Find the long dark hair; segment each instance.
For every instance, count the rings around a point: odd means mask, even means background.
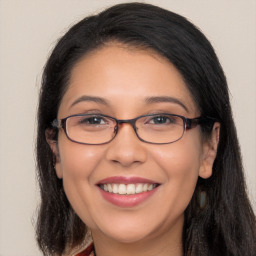
[[[71,71],[75,64],[87,53],[103,46],[108,41],[116,41],[130,46],[153,50],[173,63],[182,76],[202,115],[210,116],[217,119],[221,123],[220,138],[217,155],[213,168],[213,175],[207,180],[199,178],[192,199],[185,212],[185,220],[183,232],[183,243],[184,255],[197,256],[215,255],[236,256],[241,255],[254,256],[256,251],[255,241],[255,217],[247,196],[238,141],[229,100],[229,94],[225,76],[214,51],[210,43],[200,31],[184,17],[152,5],[139,3],[129,3],[114,6],[94,16],[87,17],[75,25],[60,39],[48,60],[43,73],[38,112],[37,161],[38,177],[41,193],[41,203],[37,225],[37,238],[39,246],[45,255],[61,255],[67,247],[71,248],[81,243],[87,231],[85,225],[75,213],[66,198],[61,180],[57,178],[54,168],[54,157],[46,140],[45,133],[46,129],[51,128],[51,123],[56,117],[61,100],[67,88]],[[202,191],[207,194],[207,206],[201,209],[198,202],[198,194]]]

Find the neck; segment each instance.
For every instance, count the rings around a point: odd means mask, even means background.
[[[183,256],[182,238],[183,220],[182,223],[177,223],[176,227],[171,228],[171,230],[167,230],[160,235],[156,234],[148,236],[148,237],[135,242],[121,242],[114,239],[105,235],[99,231],[92,230],[92,234],[94,242],[96,254],[98,256],[104,256],[108,255],[115,256],[131,256],[129,255],[138,256]]]

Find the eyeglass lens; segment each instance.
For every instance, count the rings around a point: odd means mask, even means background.
[[[68,117],[66,121],[66,132],[69,138],[73,141],[86,144],[102,144],[111,141],[116,134],[118,124],[116,120],[106,116],[91,114],[93,115],[80,115]],[[181,117],[173,115],[160,114],[158,115],[153,115],[143,116],[136,119],[135,124],[135,131],[138,137],[145,142],[161,144],[162,143],[170,143],[179,140],[183,136],[184,130],[184,121]]]

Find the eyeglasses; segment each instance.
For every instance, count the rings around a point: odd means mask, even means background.
[[[179,115],[162,113],[155,114],[143,115],[132,119],[120,120],[113,117],[101,114],[82,114],[72,115],[62,119],[55,119],[52,123],[52,128],[63,128],[68,139],[76,143],[93,145],[106,144],[113,140],[117,134],[122,124],[127,123],[132,126],[139,140],[147,143],[156,144],[167,144],[175,142],[179,140],[183,137],[185,131],[210,121],[208,117],[199,117],[191,119]]]

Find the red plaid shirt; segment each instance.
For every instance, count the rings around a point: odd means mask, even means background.
[[[95,256],[93,243],[91,243],[85,250],[77,254],[76,256]]]

